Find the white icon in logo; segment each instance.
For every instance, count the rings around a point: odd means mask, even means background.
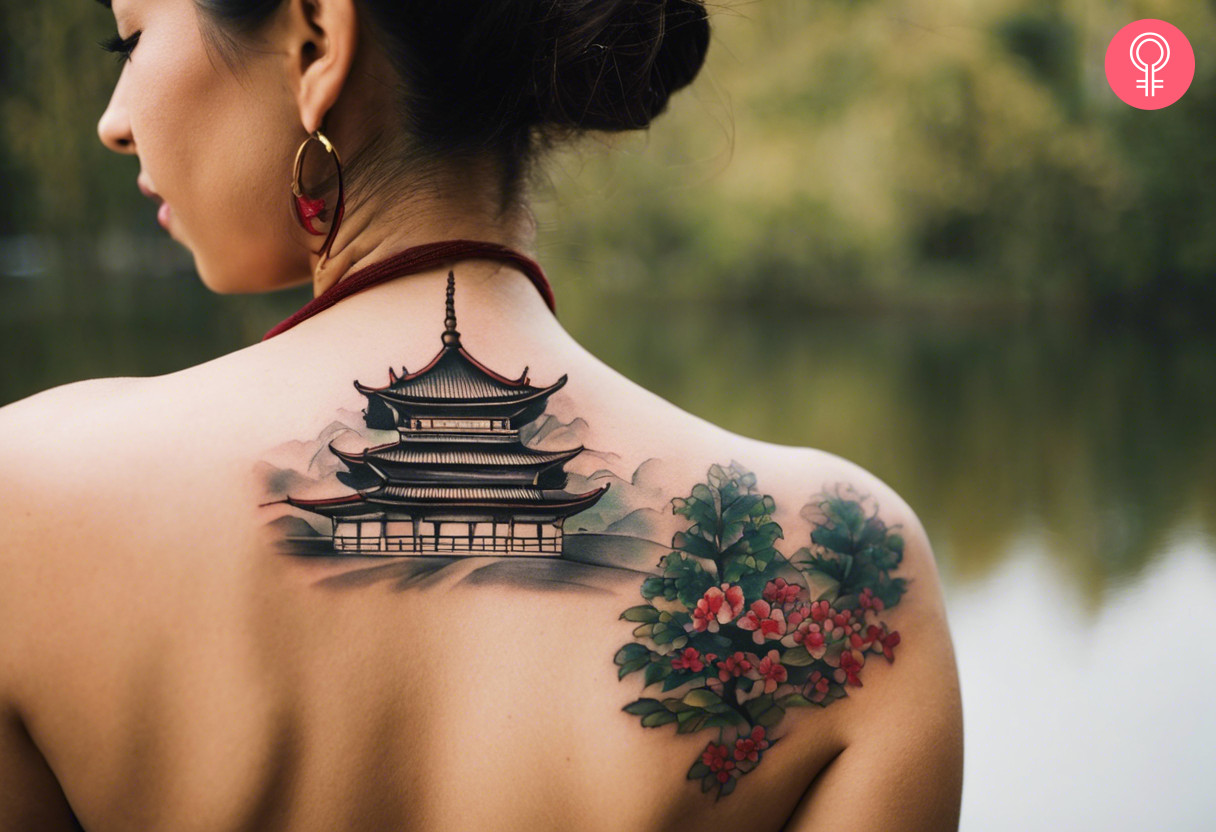
[[[1155,77],[1156,73],[1164,67],[1168,62],[1170,55],[1169,45],[1165,38],[1153,32],[1145,32],[1136,37],[1131,43],[1130,56],[1132,64],[1144,73],[1144,79],[1135,81],[1137,88],[1144,90],[1146,96],[1155,96],[1155,91],[1163,87],[1163,81]],[[1156,62],[1149,64],[1140,58],[1138,52],[1145,43],[1152,43],[1158,47],[1160,55]]]

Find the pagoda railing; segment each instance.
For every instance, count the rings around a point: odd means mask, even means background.
[[[491,535],[420,536],[416,538],[410,535],[394,536],[376,536],[334,535],[333,540],[334,549],[341,551],[366,551],[411,553],[528,552],[561,552],[561,537],[519,537],[513,538]]]

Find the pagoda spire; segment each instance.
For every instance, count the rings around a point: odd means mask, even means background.
[[[457,349],[461,347],[459,333],[456,329],[456,317],[454,307],[454,272],[450,270],[448,278],[446,293],[446,303],[445,330],[442,336],[442,341],[445,347],[451,349]]]

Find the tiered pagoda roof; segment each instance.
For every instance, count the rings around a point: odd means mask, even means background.
[[[449,273],[442,349],[425,367],[413,373],[389,371],[389,384],[379,388],[353,382],[369,402],[364,416],[369,427],[397,429],[398,441],[351,452],[328,446],[354,473],[369,472],[379,483],[343,497],[312,500],[287,497],[285,503],[331,517],[404,516],[439,518],[475,514],[554,520],[583,510],[597,502],[609,486],[574,495],[563,490],[569,476],[561,466],[584,450],[584,446],[551,452],[522,445],[518,428],[541,416],[549,396],[567,382],[566,374],[545,388],[530,385],[527,368],[513,380],[482,365],[461,346],[454,308],[454,275]]]

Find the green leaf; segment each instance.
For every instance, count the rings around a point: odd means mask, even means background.
[[[712,727],[742,724],[746,722],[745,718],[729,705],[723,704],[721,712],[716,712],[706,720],[706,727]]]
[[[711,715],[703,712],[687,720],[681,720],[676,733],[694,733],[702,728]]]
[[[841,596],[837,598],[833,605],[838,611],[843,610],[851,610],[859,607],[859,598],[858,594],[848,594],[850,595]]]
[[[627,662],[622,665],[618,672],[618,678],[622,679],[627,675],[640,669],[644,666],[649,663],[649,657],[648,655]]]
[[[615,663],[620,665],[649,654],[648,648],[642,644],[634,643],[630,643],[623,646],[616,654],[614,658]]]
[[[664,679],[661,689],[662,692],[667,692],[691,681],[693,677],[685,673],[673,672]]]
[[[782,697],[776,700],[778,705],[784,708],[788,708],[792,706],[799,706],[804,707],[817,704],[808,699],[800,693],[794,693]]]
[[[885,546],[897,556],[896,560],[897,564],[902,558],[905,547],[905,543],[904,539],[901,535],[892,533],[887,536],[885,542]]]
[[[647,604],[627,608],[620,616],[621,619],[634,622],[651,623],[659,620],[660,612],[656,608],[651,605]]]
[[[742,559],[736,559],[727,564],[723,574],[724,581],[732,583],[738,582],[743,576],[754,570],[746,565]]]
[[[717,557],[718,552],[711,542],[702,537],[682,532],[677,532],[673,539],[674,546],[694,556],[712,560]]]
[[[676,721],[676,715],[664,709],[646,715],[641,721],[642,727],[656,727]]]
[[[661,661],[651,663],[646,667],[644,675],[644,686],[650,685],[662,680],[672,673],[673,669],[668,659],[665,656]]]
[[[738,782],[738,777],[732,777],[722,784],[719,795],[720,798],[730,794],[734,789]]]
[[[769,708],[773,706],[773,698],[771,694],[765,694],[749,700],[743,705],[744,709],[753,720],[761,713]]]
[[[654,625],[643,625],[646,626],[653,626],[651,637],[656,645],[666,644],[670,643],[684,634],[683,628],[667,624],[659,623]]]
[[[699,779],[706,776],[712,772],[707,765],[699,760],[690,768],[686,779]]]
[[[686,704],[695,707],[705,708],[710,706],[723,704],[723,700],[716,694],[705,688],[699,688],[688,692],[681,700]]]
[[[664,586],[664,582],[662,577],[652,575],[646,578],[641,585],[641,594],[646,600],[650,600],[663,593]]]
[[[758,506],[763,510],[763,503],[760,495],[743,495],[725,507],[722,513],[722,524],[732,523],[750,515],[753,509]]]
[[[780,663],[787,666],[798,667],[806,666],[816,661],[803,645],[799,645],[785,651],[781,656]]]
[[[663,703],[656,699],[650,698],[641,698],[623,707],[623,710],[631,714],[644,716],[653,713],[664,710]]]
[[[746,702],[744,707],[753,723],[762,725],[768,729],[779,723],[784,715],[784,709],[774,703],[772,694],[766,694]]]
[[[820,526],[813,530],[811,534],[811,540],[826,549],[843,554],[847,554],[853,551],[854,544],[852,539],[846,531],[836,527]]]
[[[786,711],[780,706],[774,705],[774,706],[760,715],[755,721],[766,728],[770,729],[777,725],[782,719]]]
[[[633,635],[638,638],[645,638],[650,637],[654,629],[654,624],[647,623],[645,624],[641,624],[633,630]]]

